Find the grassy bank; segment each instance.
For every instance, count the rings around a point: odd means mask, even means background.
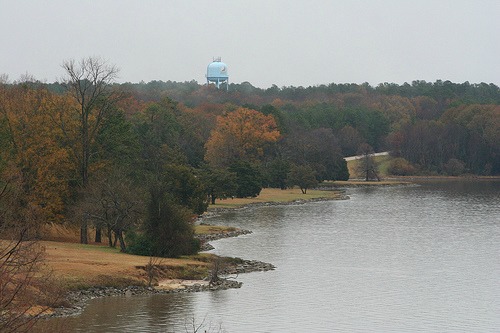
[[[223,209],[232,208],[237,208],[253,204],[266,203],[288,203],[296,201],[304,201],[322,199],[331,199],[333,200],[341,198],[341,193],[337,191],[319,190],[308,190],[306,195],[301,193],[300,189],[296,188],[283,190],[271,188],[266,188],[261,191],[258,197],[252,198],[217,199],[215,205],[209,205],[209,211],[214,209],[225,208]]]
[[[322,183],[322,188],[339,188],[369,186],[381,186],[402,185],[406,185],[412,183],[403,179],[381,179],[381,181],[374,181],[354,180],[344,181],[326,182]]]
[[[389,155],[384,155],[380,156],[371,157],[377,166],[377,170],[379,177],[383,178],[388,176],[388,168],[393,158]],[[350,174],[350,179],[360,179],[364,178],[363,172],[360,172],[360,166],[363,161],[359,159],[357,160],[351,160],[347,162],[347,166]]]
[[[100,245],[88,245],[62,242],[42,241],[42,244],[45,248],[45,263],[60,287],[65,290],[75,290],[88,288],[96,286],[106,286],[123,287],[131,285],[146,285],[147,279],[145,268],[149,261],[149,257],[120,253],[118,249]],[[164,279],[200,279],[206,275],[209,265],[209,254],[200,254],[200,255],[175,259],[163,257],[159,263],[163,269]]]

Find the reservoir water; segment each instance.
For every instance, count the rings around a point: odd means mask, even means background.
[[[193,332],[192,324],[203,325],[201,332],[383,332],[500,332],[500,181],[448,181],[443,182],[424,182],[416,186],[405,186],[347,189],[350,200],[314,202],[304,204],[248,208],[226,213],[206,220],[210,224],[229,225],[252,230],[252,234],[213,242],[217,254],[271,262],[278,268],[274,271],[244,274],[236,278],[243,283],[243,288],[214,292],[128,297],[110,297],[91,301],[80,316],[63,319],[65,330],[77,332]]]

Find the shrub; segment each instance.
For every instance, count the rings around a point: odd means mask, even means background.
[[[237,198],[254,197],[259,195],[262,189],[262,176],[258,169],[248,162],[240,161],[233,163],[229,169],[230,172],[235,172],[238,186],[237,193]]]
[[[444,163],[443,169],[446,173],[447,174],[451,176],[458,176],[464,173],[465,169],[465,166],[463,162],[457,159],[453,158],[451,158],[445,165]]]
[[[152,254],[152,244],[151,240],[143,234],[141,234],[134,232],[129,232],[126,237],[127,243],[127,253],[148,256]]]
[[[388,168],[388,172],[393,175],[401,176],[405,176],[414,175],[416,171],[416,168],[409,162],[406,159],[402,158],[396,158],[391,161],[389,166]]]
[[[193,213],[189,209],[178,204],[172,198],[161,186],[153,186],[151,189],[151,196],[148,209],[148,216],[140,234],[131,233],[128,237],[129,243],[129,251],[135,254],[164,257],[178,257],[182,255],[196,254],[200,247],[199,241],[194,238],[194,228],[192,224]]]
[[[314,187],[318,184],[316,177],[315,172],[310,166],[306,165],[299,165],[301,166],[293,165],[288,175],[288,180],[290,187],[295,185],[299,186],[303,194],[306,194],[307,189]]]

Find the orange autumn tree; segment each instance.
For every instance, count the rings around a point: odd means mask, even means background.
[[[222,116],[217,116],[216,126],[206,144],[206,151],[205,160],[215,167],[226,167],[237,161],[243,161],[254,162],[259,160],[264,154],[264,150],[265,146],[278,140],[280,136],[275,119],[270,115],[265,115],[255,110],[241,107],[234,111]]]
[[[55,95],[45,89],[37,87],[31,87],[27,84],[21,84],[16,87],[1,87],[0,112],[0,132],[2,148],[0,155],[0,159],[3,163],[1,170],[1,181],[8,183],[16,181],[22,183],[22,197],[20,202],[25,206],[37,211],[36,215],[42,220],[57,222],[62,220],[66,200],[70,194],[70,182],[75,176],[75,169],[71,161],[70,152],[63,137],[62,130],[54,123],[54,112],[63,98]]]

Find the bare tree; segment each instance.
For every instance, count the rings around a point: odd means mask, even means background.
[[[366,181],[374,179],[381,181],[376,170],[377,166],[372,156],[374,152],[373,148],[367,143],[362,143],[358,150],[358,154],[364,156],[360,159],[359,168],[359,172],[364,175]]]
[[[105,228],[107,235],[109,246],[114,247],[118,239],[121,251],[126,252],[126,245],[124,239],[124,233],[134,227],[142,214],[143,196],[141,189],[133,186],[131,179],[124,173],[117,170],[112,173],[99,173],[89,183],[87,187],[82,194],[82,198],[78,204],[74,207],[75,211],[75,215],[82,219],[94,222],[96,228]],[[111,240],[114,234],[115,241]]]
[[[29,221],[30,212],[25,209],[20,209],[16,204],[17,200],[16,193],[10,183],[3,183],[0,189],[0,332],[29,332],[40,317],[57,299],[59,292],[50,293],[49,274],[42,270],[44,249],[37,241],[31,238],[31,228],[34,224]]]
[[[118,70],[116,66],[110,65],[105,61],[97,57],[83,58],[78,64],[73,60],[65,61],[62,66],[66,72],[66,76],[63,81],[69,93],[75,100],[78,106],[75,110],[79,117],[80,132],[79,135],[79,147],[73,147],[78,158],[80,173],[80,179],[84,188],[87,185],[89,177],[89,167],[92,154],[91,147],[94,139],[104,117],[115,101],[111,87],[118,74]],[[88,243],[87,234],[87,223],[84,218],[81,222],[81,234],[80,239],[81,243]]]
[[[161,267],[163,263],[163,258],[152,256],[150,256],[149,260],[145,267],[145,269],[147,276],[148,283],[148,287],[152,287],[154,282],[158,279],[161,274]]]
[[[36,315],[40,313],[36,308],[33,292],[38,292],[33,286],[35,277],[42,260],[43,251],[36,242],[26,241],[27,233],[27,229],[21,229],[17,237],[7,240],[2,240],[0,246],[0,332],[28,332],[37,320]]]
[[[235,279],[239,276],[236,272],[234,276],[229,276],[228,273],[230,263],[228,263],[227,258],[216,256],[213,261],[211,268],[209,272],[209,287],[213,287],[217,286],[226,281],[230,279]],[[221,277],[222,274],[225,277]]]
[[[0,85],[3,84],[7,84],[9,83],[9,79],[8,74],[3,73],[1,74],[0,75]]]
[[[220,280],[221,279],[219,275],[221,274],[222,270],[222,259],[218,257],[212,262],[212,267],[209,273],[209,286],[214,286],[218,284]]]
[[[196,323],[196,321],[194,317],[190,320],[191,321],[186,320],[184,326],[185,332],[188,333],[223,333],[224,331],[223,326],[222,328],[222,323],[218,325],[213,325],[211,322],[209,323],[206,322],[206,316],[200,323]]]

